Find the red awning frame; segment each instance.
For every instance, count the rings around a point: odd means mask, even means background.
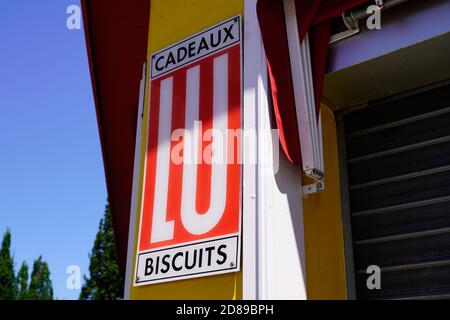
[[[93,1],[81,0],[87,50],[102,151],[108,195],[118,251],[119,265],[124,272],[126,261],[133,175],[133,169],[140,81],[142,76],[142,65],[146,61],[150,7],[150,0],[138,0],[116,1],[112,4],[107,0],[97,0]]]

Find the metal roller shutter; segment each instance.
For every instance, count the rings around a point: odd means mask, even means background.
[[[450,86],[444,86],[413,95],[345,114],[344,119],[347,161],[348,185],[350,208],[357,299],[450,298]],[[368,276],[365,269],[370,265],[378,265],[381,269],[381,290],[368,290],[366,284]]]

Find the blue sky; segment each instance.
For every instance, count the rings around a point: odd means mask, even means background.
[[[83,30],[67,30],[66,25],[66,8],[73,4],[80,5],[78,0],[17,0],[13,1],[0,1],[0,100],[0,236],[9,227],[12,233],[12,247],[17,271],[24,259],[30,266],[40,254],[49,263],[56,299],[77,299],[79,291],[66,289],[66,268],[70,265],[79,265],[83,273],[88,273],[88,257],[107,198],[103,166]]]

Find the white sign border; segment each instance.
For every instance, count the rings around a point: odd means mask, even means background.
[[[148,85],[147,105],[144,105],[143,113],[145,117],[145,109],[147,106],[147,119],[143,119],[147,121],[147,130],[144,144],[145,142],[142,186],[140,206],[138,237],[135,241],[136,245],[134,252],[134,270],[132,282],[132,286],[136,287],[161,283],[205,277],[229,273],[235,273],[241,271],[242,239],[243,185],[243,166],[240,167],[240,180],[239,184],[240,188],[239,203],[239,229],[237,233],[228,234],[171,245],[165,246],[143,251],[139,251],[139,247],[141,235],[145,186],[146,183],[148,142],[150,130],[150,108],[151,82],[163,76],[163,74],[151,78],[152,66],[150,62]],[[162,280],[157,282],[145,283],[138,283],[137,280],[139,255],[157,250],[166,249],[182,245],[188,245],[203,241],[214,241],[221,238],[238,235],[237,248],[237,268],[218,271],[213,271],[209,273],[197,275],[194,274],[172,279]],[[242,14],[240,13],[200,31],[153,53],[149,54],[149,60],[151,61],[155,54],[159,53],[185,41],[234,19],[238,19],[239,31],[239,40],[227,46],[203,56],[200,59],[205,59],[210,56],[226,50],[234,46],[239,45],[240,55],[240,105],[241,129],[244,122],[243,93],[244,80],[243,69],[243,33]],[[179,69],[185,67],[198,61],[200,58],[190,61],[183,65],[169,71],[174,72]],[[240,142],[241,155],[243,153],[244,141]]]
[[[242,18],[241,14],[238,14],[221,22],[214,25],[192,35],[155,52],[151,53],[150,58],[150,82],[164,76],[168,73],[172,73],[179,69],[187,66],[195,62],[208,57],[214,54],[216,54],[238,44],[242,45]],[[237,19],[237,20],[239,30],[238,34],[240,38],[226,46],[210,52],[204,55],[201,55],[193,59],[179,65],[171,69],[160,73],[153,76],[153,61],[156,56],[181,44],[197,37],[229,22]],[[241,49],[241,63],[242,61],[242,47]]]
[[[206,243],[215,242],[222,240],[236,238],[236,265],[232,267],[225,267],[219,270],[205,271],[198,272],[190,274],[185,274],[177,276],[171,276],[166,278],[162,278],[153,280],[143,280],[139,281],[135,278],[134,287],[148,285],[175,281],[188,279],[199,278],[214,275],[236,272],[240,272],[240,253],[241,239],[239,231],[238,233],[230,234],[218,237],[212,238],[203,239],[195,242],[183,243],[178,245],[174,245],[169,247],[163,247],[160,249],[152,250],[148,250],[145,252],[141,252],[137,254],[136,261],[137,265],[139,262],[139,257],[146,254],[155,252],[164,251],[177,248],[188,247],[194,245]]]

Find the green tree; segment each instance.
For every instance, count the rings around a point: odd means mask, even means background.
[[[106,205],[104,216],[101,220],[92,251],[89,256],[90,258],[90,267],[89,265],[90,278],[84,277],[85,282],[82,288],[80,296],[80,300],[115,300],[123,297],[123,291],[124,279],[119,269],[118,262],[117,252],[113,230],[109,205]]]
[[[52,283],[50,277],[50,272],[47,264],[42,258],[42,256],[38,256],[40,257],[34,261],[30,284],[28,291],[28,298],[35,300],[53,300],[53,290]]]
[[[16,298],[16,292],[17,292],[15,275],[14,270],[14,263],[10,248],[11,244],[11,234],[8,228],[3,237],[2,244],[0,252],[0,300],[12,300]]]
[[[26,262],[24,261],[21,266],[18,273],[16,278],[17,286],[17,299],[20,300],[24,300],[29,299],[28,292],[28,266]]]

